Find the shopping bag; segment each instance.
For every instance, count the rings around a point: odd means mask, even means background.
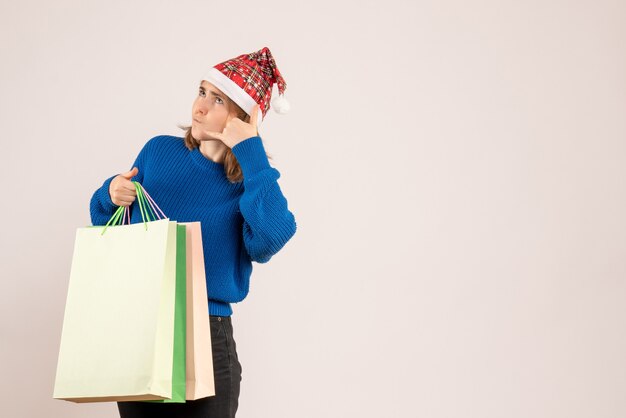
[[[185,272],[177,274],[177,289],[175,341],[174,348],[173,390],[172,399],[147,402],[183,402],[187,400],[194,400],[215,395],[212,350],[208,309],[208,302],[204,264],[204,257],[200,222],[178,223],[178,228],[186,228],[186,237],[185,248],[186,260],[181,250],[182,244],[177,244],[177,271],[182,271],[181,264],[186,261],[186,282],[178,279]],[[185,318],[183,323],[181,306],[186,307]],[[186,327],[184,335],[181,331],[182,327]],[[182,293],[186,293],[183,303]],[[184,347],[184,353],[180,352]],[[179,230],[179,240],[181,235]]]
[[[186,400],[186,352],[187,326],[186,322],[187,312],[187,261],[186,252],[187,238],[186,227],[177,223],[176,269],[176,275],[174,337],[174,343],[172,369],[172,394],[169,399],[155,400],[146,400],[146,402],[179,403],[184,403]]]
[[[186,400],[194,400],[215,395],[215,389],[209,314],[208,313],[208,302],[201,228],[201,222],[180,223],[187,227],[187,241],[186,245],[187,261],[187,311],[186,380]]]
[[[175,366],[175,318],[177,274],[176,262],[178,225],[167,218],[146,222],[141,201],[143,224],[116,225],[121,213],[127,214],[127,207],[121,212],[118,208],[112,225],[79,228],[76,234],[53,397],[76,402],[139,400],[177,398],[174,388]],[[141,187],[136,183],[139,197]]]
[[[177,356],[175,353],[175,363],[179,367],[186,366],[185,371],[186,383],[185,381],[186,396],[182,397],[179,391],[174,395],[172,401],[194,400],[215,395],[215,389],[210,324],[208,312],[208,301],[201,227],[201,222],[181,222],[178,227],[186,226],[186,243],[185,247],[186,259],[186,326],[185,361],[176,360]],[[152,214],[158,218],[165,218],[166,216],[146,191],[142,189],[142,194],[146,197],[145,201]],[[182,263],[182,256],[179,250],[178,264]],[[180,388],[181,384],[177,381],[174,385]],[[174,345],[182,345],[178,339]],[[180,303],[177,295],[177,309]],[[167,400],[153,402],[169,402]],[[178,249],[183,246],[179,244]]]
[[[178,224],[177,265],[176,318],[174,353],[173,388],[172,399],[147,402],[183,402],[187,400],[194,400],[215,395],[215,387],[213,369],[213,361],[205,270],[201,226],[201,222],[184,222]],[[159,219],[167,217],[143,188],[140,198],[145,197],[144,202],[151,215]],[[186,306],[186,311],[179,309]],[[186,270],[181,266],[185,263]],[[180,241],[185,239],[184,244]]]

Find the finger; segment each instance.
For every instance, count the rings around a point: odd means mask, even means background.
[[[127,192],[119,192],[115,194],[115,196],[116,198],[126,200],[130,199],[132,200],[136,198],[136,194],[134,194]]]
[[[136,188],[133,182],[128,181],[130,182],[125,182],[120,185],[121,186],[121,190],[125,190],[133,193],[133,195],[136,194]]]
[[[138,169],[135,167],[132,168],[132,169],[127,172],[122,174],[124,177],[129,179],[134,176],[138,173]]]
[[[128,206],[132,204],[134,200],[126,199],[121,198],[116,196],[112,198],[112,201],[115,205],[120,206]]]
[[[250,123],[255,129],[257,128],[258,114],[260,106],[257,104],[256,104],[253,109],[252,112],[250,119]]]
[[[124,196],[117,194],[112,197],[112,200],[119,202],[125,202],[129,204],[135,201],[136,198],[133,196]]]
[[[120,198],[135,198],[136,196],[136,192],[134,193],[130,191],[126,190],[122,190],[115,194]]]
[[[129,206],[135,201],[133,200],[126,200],[118,199],[118,206]]]
[[[133,183],[128,182],[131,184],[119,184],[115,187],[112,189],[117,193],[121,193],[127,195],[136,195],[136,190]]]
[[[125,173],[121,174],[124,178],[129,179],[137,175],[138,174],[138,170],[135,166],[133,169]]]

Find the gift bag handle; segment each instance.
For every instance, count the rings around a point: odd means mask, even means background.
[[[146,230],[147,230],[147,222],[164,219],[167,217],[139,182],[133,181],[137,194],[137,199],[143,223]],[[130,210],[128,206],[119,206],[118,208],[109,220],[103,229],[101,236],[109,226],[113,226],[125,224],[125,223],[130,224]]]

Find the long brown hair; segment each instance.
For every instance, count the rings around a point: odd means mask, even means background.
[[[224,169],[226,176],[231,183],[241,182],[243,179],[243,173],[240,165],[230,147],[227,147],[224,159]],[[196,139],[192,136],[192,131],[191,126],[178,125],[178,127],[185,131],[184,140],[185,145],[190,151],[199,146],[200,141]],[[234,112],[238,118],[249,123],[250,117],[244,110],[228,97],[224,95],[227,101],[229,102],[231,109],[234,108]],[[273,157],[266,153],[269,160]]]

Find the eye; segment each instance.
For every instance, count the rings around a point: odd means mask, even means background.
[[[220,97],[216,96],[213,93],[216,103],[221,104],[225,104],[224,100]],[[200,87],[199,90],[199,95],[200,97],[204,97],[206,96],[206,92],[204,88]]]

